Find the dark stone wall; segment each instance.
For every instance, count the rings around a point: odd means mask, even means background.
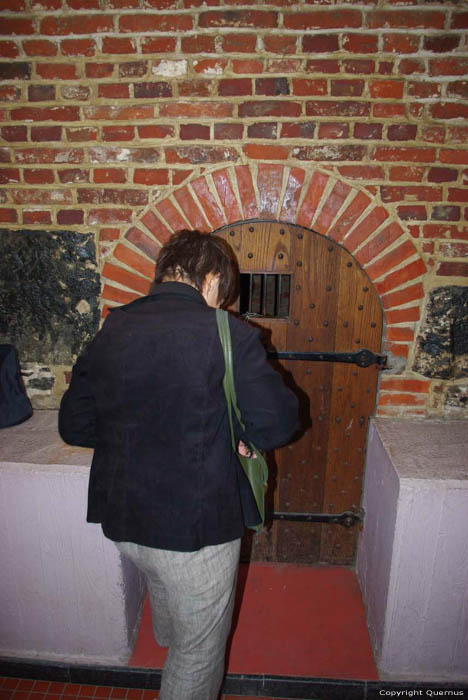
[[[99,311],[100,280],[97,268],[94,235],[68,231],[39,231],[27,230],[13,231],[2,229],[0,233],[0,342],[13,344],[17,347],[22,363],[43,363],[51,365],[71,365],[76,357],[98,330]],[[35,379],[45,391],[53,380],[49,377],[39,377]]]
[[[468,376],[468,287],[454,286],[434,288],[430,293],[427,307],[425,320],[417,340],[415,359],[412,369],[427,377],[443,379],[459,379]]]

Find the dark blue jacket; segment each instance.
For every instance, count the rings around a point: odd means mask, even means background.
[[[245,514],[258,513],[248,483],[232,449],[223,387],[224,361],[213,308],[209,307],[199,292],[187,284],[170,282],[157,285],[155,293],[113,311],[74,369],[71,384],[62,401],[59,416],[59,428],[62,439],[71,444],[95,447],[89,482],[88,521],[101,523],[105,535],[115,541],[130,541],[147,546],[178,551],[194,551],[204,546],[225,543],[243,535]],[[230,315],[230,323],[238,402],[245,425],[245,435],[261,449],[270,450],[288,441],[297,429],[298,400],[268,363],[256,329]]]

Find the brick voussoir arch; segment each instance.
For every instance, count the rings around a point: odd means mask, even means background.
[[[368,193],[326,171],[265,162],[251,165],[229,165],[203,174],[175,189],[141,215],[137,223],[125,232],[102,271],[104,281],[102,300],[106,307],[126,303],[148,292],[160,248],[178,229],[189,228],[210,231],[241,220],[263,218],[298,224],[330,238],[344,246],[361,264],[379,293],[386,316],[386,351],[406,358],[414,338],[414,325],[420,318],[419,302],[424,295],[421,278],[427,270],[416,247],[399,223],[391,220],[390,212]]]

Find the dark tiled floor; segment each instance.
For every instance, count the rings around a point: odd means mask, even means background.
[[[54,682],[6,677],[0,677],[0,700],[86,700],[91,698],[95,700],[99,699],[108,700],[156,700],[159,694],[157,690],[145,690],[130,688],[88,685]],[[276,700],[273,698],[250,698],[243,696],[223,695],[221,700]]]

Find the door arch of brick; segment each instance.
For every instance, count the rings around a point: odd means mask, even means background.
[[[295,223],[329,237],[344,246],[364,268],[380,296],[385,315],[384,350],[391,355],[407,359],[414,336],[413,324],[420,319],[420,301],[424,296],[422,280],[426,267],[414,243],[399,223],[392,218],[390,211],[368,192],[326,171],[293,167],[265,162],[260,164],[232,165],[212,170],[190,180],[141,213],[136,223],[123,233],[103,267],[103,314],[112,306],[129,302],[148,293],[160,247],[178,230],[188,228],[209,231],[244,220],[259,218]]]

